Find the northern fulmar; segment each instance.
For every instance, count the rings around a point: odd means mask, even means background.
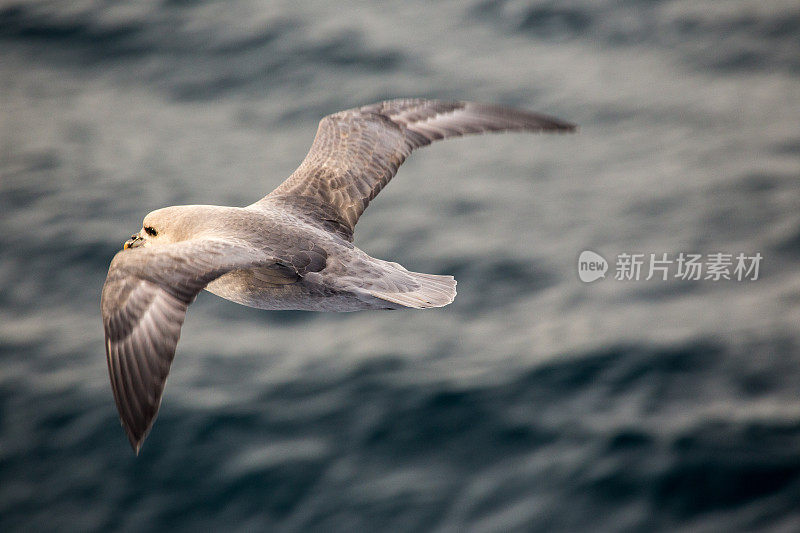
[[[122,425],[136,454],[155,420],[188,306],[203,289],[242,305],[272,310],[353,311],[369,309],[432,308],[451,304],[457,292],[454,277],[413,272],[396,263],[373,258],[353,245],[353,232],[360,215],[393,176],[413,150],[437,140],[477,133],[509,131],[572,132],[576,126],[552,117],[516,109],[475,103],[401,98],[336,113],[323,118],[309,152],[297,170],[272,192],[247,207],[196,205],[167,207],[148,213],[139,232],[131,236],[111,262],[101,299],[107,361],[113,393]]]

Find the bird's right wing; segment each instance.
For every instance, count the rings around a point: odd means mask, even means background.
[[[231,270],[274,265],[276,260],[243,244],[215,239],[198,239],[160,246],[134,248],[118,252],[112,261],[102,292],[101,302],[108,367],[113,393],[121,421],[131,444],[137,454],[158,412],[165,383],[174,355],[187,307],[208,283]]]
[[[484,132],[518,131],[541,132],[569,132],[575,130],[575,125],[555,118],[522,110],[470,102],[456,102],[416,99],[402,99],[382,102],[336,113],[322,118],[310,151],[297,170],[275,190],[253,206],[270,203],[308,215],[350,240],[357,221],[369,203],[390,180],[413,150],[437,140]]]

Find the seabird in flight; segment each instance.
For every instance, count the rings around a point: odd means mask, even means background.
[[[371,257],[352,244],[355,225],[368,204],[390,180],[413,150],[437,140],[477,133],[511,131],[548,132],[574,132],[575,125],[552,117],[509,108],[475,103],[402,98],[335,113],[322,119],[310,151],[297,170],[271,193],[247,207],[198,205],[165,207],[145,216],[141,230],[130,238],[112,260],[102,293],[101,303],[110,381],[122,425],[136,454],[155,420],[187,308],[202,289],[246,306],[275,310],[349,311],[369,309],[428,308],[451,304],[457,292],[454,277],[411,272],[399,264]]]

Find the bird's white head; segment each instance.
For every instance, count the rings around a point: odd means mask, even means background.
[[[153,211],[146,215],[143,221],[141,230],[124,243],[123,249],[168,244],[190,238],[200,220],[187,220],[198,218],[196,210],[190,210],[186,207],[195,208],[199,206],[172,206]]]

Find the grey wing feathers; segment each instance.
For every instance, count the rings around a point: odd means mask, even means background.
[[[133,448],[137,453],[158,412],[165,383],[175,351],[188,303],[163,290],[156,284],[143,280],[137,280],[131,291],[125,306],[105,320],[107,362],[115,401],[123,427]]]
[[[187,308],[207,283],[232,269],[251,265],[270,264],[271,260],[240,246],[211,239],[185,242],[153,248],[140,248],[119,252],[112,261],[102,293],[101,304],[105,334],[108,369],[115,400],[122,424],[132,446],[137,453],[158,412],[165,383],[172,362]]]
[[[337,232],[350,239],[358,219],[369,203],[391,179],[411,152],[436,140],[483,132],[518,131],[540,131],[567,132],[576,130],[574,125],[555,118],[515,109],[469,102],[451,102],[416,99],[402,99],[378,103],[329,115],[321,121],[310,151],[298,169],[284,182],[260,202],[272,202],[313,215],[320,221],[336,226]]]

